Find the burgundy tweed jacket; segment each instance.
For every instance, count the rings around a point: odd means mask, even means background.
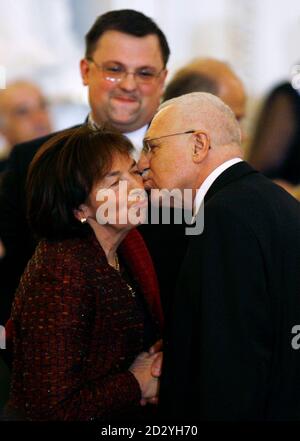
[[[69,420],[110,419],[125,411],[136,410],[140,399],[140,388],[135,378],[127,369],[138,354],[145,349],[143,345],[144,318],[141,310],[120,274],[108,264],[104,253],[95,236],[83,239],[71,239],[54,243],[41,241],[27,267],[18,286],[12,312],[14,357],[10,398],[6,410],[6,414],[32,420]],[[158,329],[162,327],[162,313],[160,304],[158,286],[151,259],[142,238],[136,230],[132,230],[120,246],[119,254],[128,266],[147,302]]]

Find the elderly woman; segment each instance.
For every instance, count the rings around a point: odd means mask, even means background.
[[[123,416],[133,417],[141,408],[140,403],[157,396],[157,380],[151,374],[151,366],[156,356],[147,352],[159,337],[162,318],[157,283],[151,260],[141,236],[133,227],[142,218],[146,201],[141,179],[135,163],[130,157],[131,143],[122,135],[105,130],[95,131],[85,127],[67,130],[51,138],[36,155],[30,167],[28,178],[28,219],[33,230],[41,240],[23,275],[16,294],[12,312],[14,357],[10,398],[6,410],[6,415],[32,420],[112,420]]]

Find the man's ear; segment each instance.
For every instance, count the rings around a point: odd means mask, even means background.
[[[202,131],[198,131],[194,133],[194,139],[192,156],[193,154],[193,160],[195,163],[199,163],[203,161],[206,157],[210,148],[210,138],[208,134],[206,132]]]
[[[86,87],[89,83],[89,76],[90,66],[88,60],[85,59],[85,58],[80,61],[80,67],[81,75],[83,82],[83,83]]]
[[[166,68],[161,74],[160,79],[159,77],[159,82],[161,90],[161,96],[162,96],[165,90],[165,84],[166,78],[168,74],[168,70]]]

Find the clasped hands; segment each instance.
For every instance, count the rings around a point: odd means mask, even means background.
[[[140,386],[141,392],[141,397],[140,404],[145,405],[148,403],[157,404],[158,400],[159,384],[159,379],[161,372],[163,357],[162,347],[163,343],[162,340],[159,340],[150,348],[148,352],[143,352],[138,355],[128,370],[135,376]]]

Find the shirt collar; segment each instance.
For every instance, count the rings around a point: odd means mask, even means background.
[[[89,126],[94,130],[96,130],[100,128],[100,127],[94,120],[91,113],[89,113],[87,121]]]
[[[143,147],[143,140],[145,136],[146,132],[148,128],[148,124],[140,128],[135,131],[123,134],[130,140],[134,147],[134,150],[131,155],[137,163],[140,158],[140,157]]]
[[[195,222],[195,219],[198,212],[206,194],[216,179],[226,170],[237,163],[244,161],[240,158],[236,157],[225,162],[219,166],[211,173],[208,176],[201,185],[197,191],[194,202],[194,208],[193,212],[194,214],[192,219],[192,223]]]

